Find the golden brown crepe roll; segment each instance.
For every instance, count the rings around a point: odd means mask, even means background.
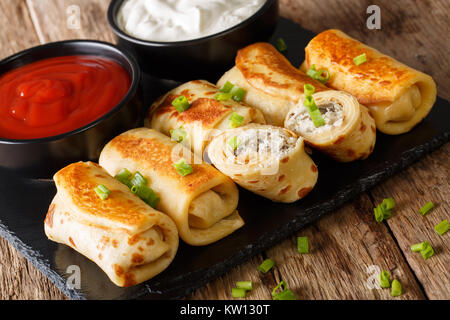
[[[413,69],[382,53],[348,36],[341,31],[332,29],[321,33],[311,40],[305,50],[306,58],[301,68],[304,72],[314,64],[317,69],[325,69],[329,71],[331,77],[327,85],[330,87],[348,92],[357,98],[360,103],[368,107],[371,114],[374,118],[378,129],[386,134],[401,134],[409,131],[429,113],[436,99],[436,85],[431,77],[423,73]],[[359,65],[354,64],[353,58],[365,53],[367,61]]]
[[[284,126],[304,138],[306,143],[328,155],[338,161],[345,162],[367,158],[374,148],[376,137],[376,133],[375,122],[365,107],[359,104],[356,98],[345,92],[331,90],[312,94],[315,102],[320,111],[325,122],[324,126],[315,127],[311,118],[302,101],[294,108],[289,112],[285,120]]]
[[[166,215],[153,209],[136,196],[130,192],[128,188],[109,175],[103,168],[93,162],[77,162],[62,169],[53,176],[57,189],[57,193],[50,206],[45,219],[45,232],[49,239],[69,246],[96,263],[106,273],[113,283],[119,286],[131,286],[150,279],[165,269],[172,261],[178,248],[178,235],[175,223]],[[111,191],[107,199],[101,200],[94,190],[100,183],[105,186]]]
[[[241,186],[257,194],[277,202],[293,202],[306,196],[313,189],[318,177],[318,169],[312,160],[305,152],[303,139],[297,137],[295,133],[283,128],[267,125],[249,124],[249,125],[225,131],[213,139],[207,149],[208,155],[214,165],[222,172],[230,177]]]
[[[244,117],[241,125],[253,122],[260,123],[265,123],[264,117],[260,111],[230,99],[225,101],[218,101],[213,97],[220,91],[215,85],[203,80],[195,80],[186,83],[172,90],[153,103],[146,119],[145,125],[158,131],[170,136],[170,130],[176,129],[182,127],[187,134],[187,138],[183,143],[188,146],[196,153],[201,155],[212,135],[223,130],[230,128],[230,116],[234,112]],[[172,101],[179,96],[185,96],[191,105],[189,109],[180,113],[172,105]]]
[[[294,67],[278,50],[268,43],[255,43],[238,51],[234,67],[223,75],[216,85],[221,88],[227,81],[244,89],[247,91],[243,101],[250,106],[257,108],[262,111],[268,124],[279,126],[283,126],[284,120],[289,110],[293,108],[299,100],[304,99],[304,93],[303,88],[305,84],[310,84],[314,86],[317,92],[324,91],[329,89],[318,81],[314,80]]]
[[[116,137],[107,144],[101,153],[99,163],[112,175],[116,175],[121,169],[125,168],[132,172],[138,171],[149,180],[149,186],[159,195],[160,199],[157,209],[169,215],[176,223],[180,237],[187,243],[193,245],[206,245],[225,237],[245,224],[236,210],[238,199],[238,190],[233,181],[207,163],[191,164],[193,172],[185,176],[180,175],[172,165],[180,159],[180,154],[187,162],[193,158],[189,150],[156,130],[145,128],[138,128],[126,132]]]

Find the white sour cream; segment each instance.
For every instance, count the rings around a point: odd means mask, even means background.
[[[119,27],[126,33],[134,37],[144,40],[163,42],[167,42],[182,41],[196,39],[215,34],[228,29],[238,24],[251,16],[262,7],[266,0],[125,0],[118,13],[117,19]]]

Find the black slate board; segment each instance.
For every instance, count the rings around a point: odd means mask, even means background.
[[[377,142],[374,152],[367,160],[344,164],[333,162],[315,153],[313,158],[319,168],[319,180],[313,191],[304,199],[293,204],[277,204],[244,190],[240,189],[240,201],[238,209],[246,223],[244,227],[226,238],[206,247],[191,247],[181,242],[176,258],[168,269],[153,279],[142,284],[128,288],[120,288],[111,283],[104,273],[92,262],[70,248],[47,240],[43,230],[43,221],[49,204],[56,191],[53,182],[49,180],[26,180],[11,176],[8,172],[0,172],[0,234],[5,238],[23,255],[29,260],[65,294],[72,299],[156,299],[179,298],[226,272],[232,267],[241,263],[268,248],[329,212],[432,151],[449,140],[450,128],[450,102],[438,98],[435,107],[425,120],[409,133],[397,136],[388,136],[377,132]],[[281,18],[273,39],[282,37],[288,45],[288,57],[295,66],[299,66],[303,59],[304,48],[314,34],[287,20]],[[144,98],[147,106],[156,95],[178,84],[171,81],[159,81],[146,77],[143,82]],[[66,285],[66,268],[71,265],[79,265],[81,272],[81,290],[69,289]]]

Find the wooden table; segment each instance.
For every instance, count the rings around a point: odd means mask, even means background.
[[[450,188],[449,183],[450,143],[441,148],[343,207],[263,253],[236,267],[226,274],[192,293],[187,299],[231,299],[231,289],[238,280],[251,280],[257,285],[247,299],[271,299],[271,290],[281,280],[285,280],[299,299],[391,299],[388,289],[370,289],[370,279],[377,267],[387,270],[403,283],[404,294],[397,299],[450,299],[449,250],[449,234],[438,236],[433,229],[434,225],[448,218]],[[299,23],[305,28],[317,32],[333,26],[395,57],[409,65],[432,75],[438,84],[439,95],[450,100],[449,58],[450,44],[447,37],[450,33],[450,2],[446,0],[423,1],[401,0],[397,1],[385,0],[375,1],[381,8],[382,30],[369,30],[365,27],[366,9],[370,2],[361,0],[281,0],[281,14]],[[104,17],[109,0],[0,0],[0,59],[20,50],[43,43],[65,39],[88,38],[115,42]],[[66,299],[62,293],[2,238],[0,238],[0,299]],[[398,209],[392,218],[383,223],[375,223],[372,210],[383,198],[391,196],[396,199]],[[409,245],[429,239],[437,254],[425,261],[419,254],[411,252]],[[266,256],[276,261],[277,267],[265,277],[255,270]],[[296,250],[296,236],[309,236],[311,254],[299,255]],[[80,9],[81,24],[79,29],[68,29],[72,13],[70,5],[77,5]],[[424,218],[416,211],[429,200],[438,206]]]

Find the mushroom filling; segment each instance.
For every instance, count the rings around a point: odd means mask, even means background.
[[[279,159],[284,157],[289,154],[292,148],[294,148],[297,142],[297,138],[291,136],[280,130],[271,130],[261,129],[247,130],[240,133],[237,137],[238,145],[233,154],[237,160],[244,160],[244,162],[248,162],[250,157],[256,155],[265,155]]]
[[[315,127],[310,115],[304,106],[297,108],[289,113],[288,118],[286,122],[286,127],[297,133],[302,133],[307,134],[315,132],[321,132],[330,130],[334,127],[338,127],[342,125],[344,116],[344,113],[342,105],[336,102],[329,102],[324,104],[318,105],[321,114],[325,122],[324,126]]]

